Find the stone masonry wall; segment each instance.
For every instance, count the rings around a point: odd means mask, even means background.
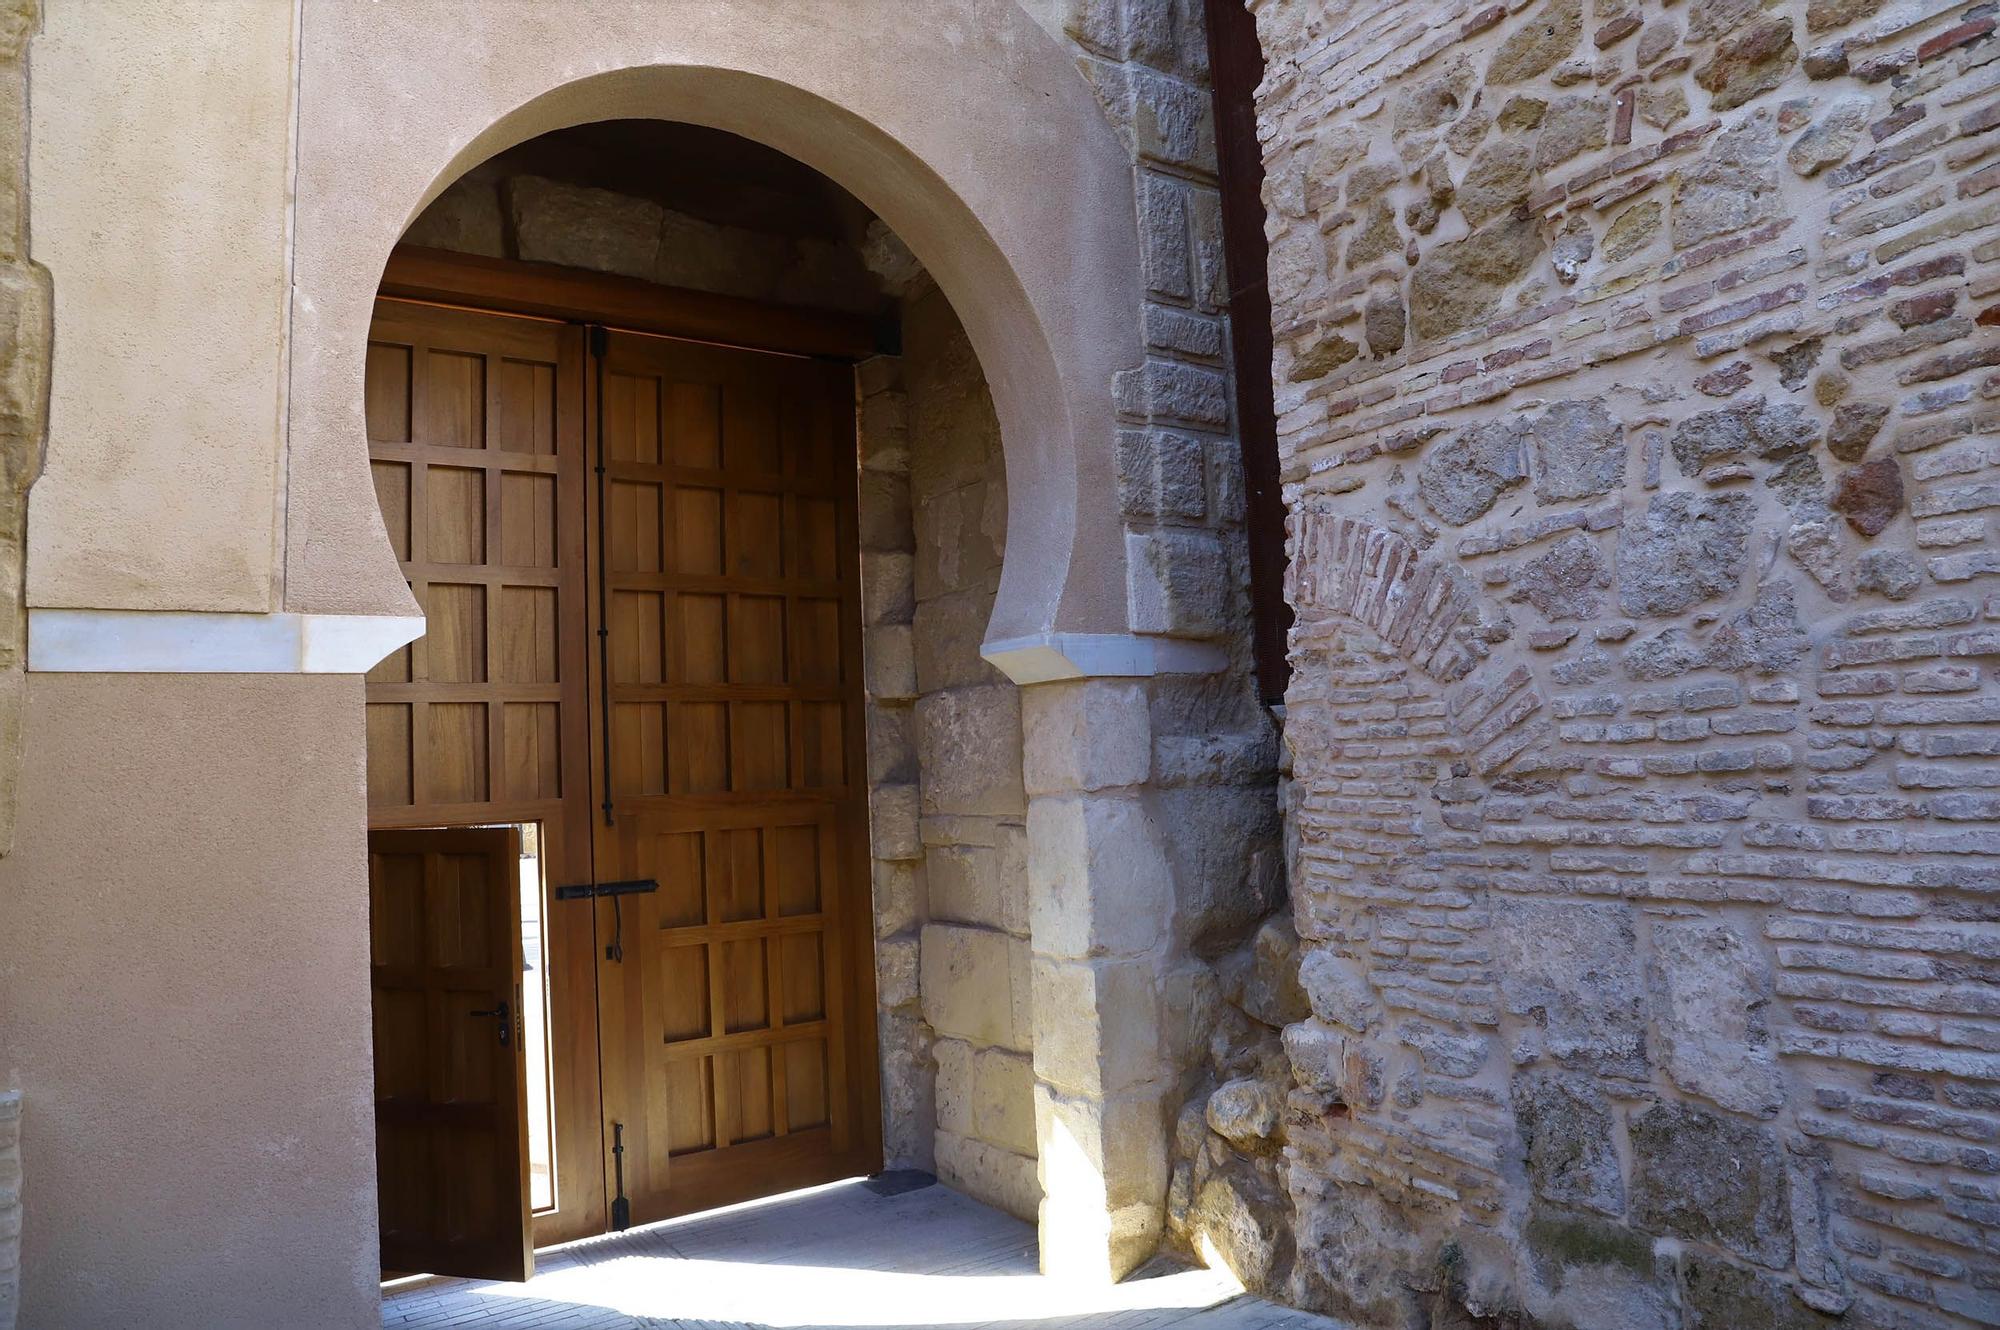
[[[1057,1050],[1081,1042],[1056,1026],[1078,1020],[1071,1012],[1038,1013],[1037,1050],[1051,1124],[1099,1117],[1109,1142],[1091,1166],[1105,1169],[1120,1242],[1141,1258],[1161,1236],[1182,1254],[1197,1255],[1202,1231],[1254,1227],[1276,1187],[1267,1155],[1237,1166],[1205,1140],[1203,1108],[1218,1087],[1278,1064],[1277,1027],[1294,1017],[1272,987],[1295,993],[1280,977],[1294,944],[1284,920],[1268,921],[1285,897],[1276,800],[1277,728],[1256,697],[1251,645],[1244,491],[1229,359],[1228,301],[1205,20],[1201,0],[1057,0],[1080,68],[1133,155],[1138,235],[1147,296],[1140,311],[1146,360],[1118,377],[1120,503],[1126,528],[1128,621],[1135,632],[1214,641],[1227,650],[1227,667],[1213,674],[1161,674],[1139,688],[1151,747],[1145,761],[1081,800],[1057,787],[1033,791],[1049,844],[1037,844],[1036,889],[1059,897],[1078,871],[1065,849],[1093,845],[1079,857],[1117,859],[1118,871],[1092,873],[1095,908],[1106,922],[1134,912],[1163,915],[1153,929],[1107,924],[1086,943],[1053,926],[1035,942],[1052,988],[1093,992],[1106,1066],[1083,1068]],[[1115,688],[1092,703],[1054,698],[1030,708],[1031,760],[1036,722],[1052,733],[1101,707],[1098,722],[1117,732],[1127,704]],[[1156,1105],[1180,1127],[1127,1124],[1122,1115],[1151,1116]],[[1151,1151],[1153,1131],[1163,1134],[1166,1160],[1131,1161]],[[1128,1193],[1145,1193],[1145,1205],[1119,1206]],[[1122,977],[1143,969],[1147,980],[1127,986]]]
[[[669,209],[652,200],[538,175],[513,167],[505,156],[473,168],[437,197],[403,234],[402,243],[494,258],[510,258],[601,271],[671,286],[794,305],[873,313],[887,303],[880,283],[858,248],[823,239],[785,236],[710,222]],[[877,222],[883,253],[906,261],[907,251]]]
[[[916,694],[911,719],[920,780],[919,827],[926,908],[919,962],[921,1013],[936,1035],[935,1170],[946,1182],[1022,1217],[1033,1218],[1041,1195],[1037,1178],[1029,975],[1027,864],[1020,691],[978,654],[997,589],[1006,534],[1006,487],[998,424],[983,374],[951,306],[935,287],[925,287],[904,304],[905,367],[910,445],[910,508],[914,539],[913,657]]]
[[[1295,628],[1286,729],[1298,975],[1311,1014],[1283,1029],[1289,1084],[1251,1083],[1206,1106],[1207,1150],[1269,1166],[1282,1191],[1277,1209],[1246,1207],[1233,1244],[1293,1299],[1393,1327],[1932,1327],[2000,1324],[2000,576],[1990,519],[2000,508],[2000,53],[1994,5],[1927,0],[1255,1],[1268,72],[1259,93]]]

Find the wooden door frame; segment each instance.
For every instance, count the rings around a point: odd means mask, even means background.
[[[453,305],[489,313],[550,319],[757,350],[854,362],[884,351],[878,328],[855,315],[785,306],[542,263],[488,258],[414,246],[398,246],[388,258],[378,296],[409,301]]]
[[[508,1195],[499,1198],[508,1205],[506,1216],[495,1215],[503,1242],[492,1248],[469,1251],[446,1242],[396,1248],[404,1259],[392,1259],[393,1236],[384,1236],[383,1272],[404,1269],[519,1281],[533,1276],[534,1260],[533,1222],[514,1227],[529,1211],[530,1193],[521,963],[519,868],[522,840],[518,825],[413,829],[372,827],[368,835],[371,907],[377,893],[376,860],[380,855],[415,855],[424,864],[426,909],[433,897],[435,861],[443,854],[475,855],[487,861],[498,858],[500,904],[515,907],[494,912],[501,918],[512,917],[515,927],[499,944],[504,953],[489,971],[494,974],[502,1028],[497,1040],[512,1071],[507,1077],[508,1102],[494,1104],[502,1129],[511,1121],[517,1171]],[[379,1128],[385,1119],[403,1126],[461,1127],[467,1104],[442,1101],[432,1093],[419,1102],[382,1100],[378,1086],[374,1114]],[[441,968],[428,953],[411,966],[383,967],[378,954],[371,956],[371,992],[377,1004],[383,991],[412,991],[411,975]],[[462,1007],[447,1011],[426,1010],[427,1020],[463,1021]],[[443,1031],[433,1022],[425,1040],[434,1057]],[[419,936],[428,943],[428,914]],[[473,1011],[471,1016],[492,1016],[491,1012]]]
[[[859,316],[766,303],[558,266],[398,245],[385,267],[377,298],[450,307],[473,313],[590,325],[757,351],[851,363],[885,352],[880,330]],[[609,1142],[603,1138],[600,1054],[596,1038],[596,911],[582,907],[562,911],[553,899],[558,864],[544,860],[549,889],[543,912],[543,933],[549,958],[551,1083],[556,1188],[560,1200],[565,1179],[586,1193],[587,1205],[534,1216],[533,1244],[538,1248],[599,1234],[609,1230]],[[861,1116],[856,1124],[868,1154],[879,1159],[883,1140],[870,846],[867,842],[866,784],[860,790],[864,832],[848,850],[848,870],[867,911],[865,926],[851,927],[848,963],[854,976],[857,1072],[872,1078],[878,1093],[860,1095]],[[567,1052],[554,1053],[559,1009],[577,1022],[577,1004],[587,1000],[593,1038],[565,1040]],[[564,841],[587,846],[597,812],[588,799],[564,803],[585,808],[584,819],[565,816]],[[589,384],[588,353],[579,391],[588,407],[578,417],[578,457],[587,465]],[[586,520],[576,542],[586,547],[585,564],[594,564],[595,506],[586,485]],[[860,557],[858,525],[843,530],[843,555],[859,587]],[[847,727],[859,761],[865,765],[865,722],[858,711]],[[860,663],[862,625],[857,612],[842,630]],[[582,1168],[563,1159],[593,1150],[603,1167]],[[586,721],[594,771],[598,730],[593,714]],[[596,652],[585,651],[592,688],[598,688]],[[592,631],[596,626],[596,606],[585,596]]]

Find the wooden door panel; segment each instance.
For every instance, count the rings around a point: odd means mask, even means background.
[[[623,961],[599,956],[600,1030],[606,1127],[623,1124],[625,1189],[639,1222],[871,1169],[880,1156],[873,1083],[872,975],[862,963],[870,937],[865,853],[851,379],[843,369],[812,362],[654,339],[612,336],[604,368],[604,550],[612,822],[597,825],[597,879],[654,878],[658,892],[597,904],[599,934],[622,929]]]
[[[554,884],[591,879],[586,535],[584,338],[575,326],[384,300],[371,327],[365,414],[377,495],[392,544],[427,618],[426,635],[379,664],[366,679],[370,824],[376,828],[508,823],[538,823],[543,866]],[[601,1231],[604,1221],[597,1074],[593,919],[587,907],[544,904],[557,1204],[536,1217],[537,1238],[545,1244]],[[416,1151],[423,1142],[408,1134],[384,1148]],[[519,914],[491,926],[519,933]]]
[[[526,1069],[519,1023],[521,958],[519,880],[520,836],[512,827],[370,832],[372,980],[380,1228],[384,1269],[524,1280],[533,1269],[526,1148]]]

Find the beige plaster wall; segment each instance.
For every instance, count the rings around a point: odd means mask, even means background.
[[[1132,312],[1140,302],[1130,159],[1068,55],[1016,5],[946,0],[917,24],[889,0],[799,0],[742,22],[741,6],[713,0],[676,6],[675,23],[609,0],[562,7],[478,6],[454,12],[454,77],[437,78],[434,10],[307,0],[300,96],[295,405],[288,496],[288,609],[401,613],[407,600],[375,514],[360,423],[362,348],[369,301],[390,246],[411,217],[463,170],[513,143],[562,124],[624,116],[677,118],[742,133],[791,154],[842,183],[902,236],[964,313],[1007,433],[1017,527],[1045,557],[1008,565],[992,630],[996,637],[1057,627],[1113,632],[1125,629],[1124,549],[1116,525],[1077,521],[1116,502],[1113,375],[1143,360]]]
[[[320,1327],[375,1325],[376,1256],[360,681],[352,677],[30,675],[20,829],[14,854],[0,863],[0,1084],[12,1075],[23,1093],[20,1154],[33,1162],[22,1237],[22,1326],[269,1327],[283,1320]]]
[[[28,596],[35,606],[262,611],[276,608],[277,465],[283,434],[295,10],[290,4],[152,0],[142,5],[47,0],[42,31],[30,46],[32,256],[54,275],[56,327],[47,466],[30,499]]]

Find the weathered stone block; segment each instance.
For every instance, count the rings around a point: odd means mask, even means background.
[[[1623,427],[1598,399],[1556,402],[1533,419],[1531,428],[1536,466],[1534,488],[1538,499],[1545,503],[1590,497],[1611,492],[1623,483],[1626,458]]]
[[[1688,1250],[1680,1260],[1680,1280],[1687,1330],[1735,1330],[1756,1325],[1761,1330],[1831,1330],[1842,1321],[1801,1304],[1795,1292],[1780,1280],[1735,1265],[1706,1253]]]
[[[1747,542],[1756,504],[1747,494],[1735,493],[1704,495],[1677,493],[1651,499],[1643,512],[1630,512],[1620,532],[1617,551],[1620,608],[1628,615],[1661,615],[1678,613],[1706,600],[1729,594],[1739,585],[1745,569]]]
[[[1695,83],[1711,93],[1710,109],[1718,112],[1733,109],[1779,86],[1798,59],[1798,50],[1793,40],[1791,19],[1773,18],[1752,24],[1719,43],[1710,59],[1695,70]]]
[[[971,1134],[990,1145],[1030,1158],[1036,1154],[1033,1059],[1027,1054],[992,1048],[974,1050],[971,1056],[971,1079],[972,1091]]]
[[[1610,567],[1592,538],[1574,532],[1557,543],[1545,553],[1521,565],[1511,583],[1510,600],[1528,602],[1551,621],[1592,619],[1600,612],[1603,599],[1601,591],[1611,586]]]
[[[915,606],[913,641],[917,687],[924,692],[997,683],[1005,678],[979,655],[994,601],[990,588],[982,587],[927,599]]]
[[[1761,397],[1695,415],[1680,422],[1674,430],[1671,449],[1683,475],[1694,477],[1714,463],[1738,458],[1746,454],[1766,459],[1778,458],[1810,449],[1817,435],[1817,426],[1800,405],[1790,402],[1770,403]]]
[[[1339,1030],[1315,1018],[1288,1025],[1283,1032],[1283,1044],[1295,1081],[1300,1087],[1328,1103],[1344,1102],[1345,1069],[1349,1053],[1349,1038]]]
[[[1021,771],[1021,691],[1009,682],[927,693],[915,703],[922,782],[923,813],[1019,817],[1027,811]]]
[[[956,1037],[980,1046],[1021,1047],[1023,1032],[1016,1022],[1016,968],[1012,952],[1014,940],[999,932],[946,924],[926,924],[921,931],[920,970],[921,1003],[925,1019],[940,1036]]]
[[[1701,161],[1682,175],[1675,186],[1672,203],[1671,230],[1675,247],[1682,250],[1710,238],[1735,232],[1775,216],[1781,204],[1776,160],[1780,146],[1774,113],[1761,108],[1719,134]]]
[[[1136,680],[1092,679],[1041,684],[1026,690],[1022,703],[1024,784],[1031,795],[1097,790],[1145,783],[1151,769],[1151,725],[1146,685]]]
[[[877,999],[880,1007],[889,1010],[915,1005],[919,998],[918,939],[915,935],[905,934],[893,937],[878,938],[875,947]]]
[[[1135,632],[1188,637],[1214,637],[1229,627],[1228,603],[1233,581],[1218,537],[1210,532],[1185,529],[1164,528],[1126,534],[1128,621]]]
[[[907,860],[920,858],[922,853],[919,829],[919,793],[917,785],[881,785],[870,791],[871,837],[871,854],[877,860]]]
[[[858,519],[859,542],[862,549],[906,551],[914,548],[913,518],[907,478],[892,472],[863,468],[859,478]]]
[[[936,1065],[932,1055],[933,1035],[920,1016],[880,1012],[877,1022],[882,1092],[885,1167],[932,1170],[936,1124],[935,1089]]]
[[[1252,1291],[1280,1292],[1292,1258],[1291,1205],[1268,1165],[1261,1168],[1246,1159],[1232,1159],[1207,1174],[1193,1194],[1186,1226],[1201,1238],[1198,1250],[1218,1256],[1239,1282]]]
[[[1206,1103],[1205,1116],[1208,1127],[1240,1150],[1253,1154],[1270,1154],[1281,1145],[1280,1132],[1286,1087],[1255,1077],[1240,1077],[1226,1082],[1211,1093]]]
[[[1850,94],[1836,100],[1823,116],[1795,141],[1787,154],[1787,162],[1802,176],[1811,177],[1826,167],[1836,165],[1845,159],[1859,142],[1873,111],[1873,99],[1864,95]]]
[[[1037,1079],[1068,1095],[1100,1098],[1131,1092],[1158,1081],[1164,1069],[1161,1058],[1160,979],[1152,958],[1063,960],[1037,955],[1032,963],[1035,1021],[1033,1048]]]
[[[912,555],[898,551],[866,551],[861,554],[862,621],[869,626],[910,623],[915,610],[915,604]]]
[[[1019,936],[1028,932],[1029,878],[1027,868],[1027,842],[1024,829],[1016,825],[1002,835],[1002,845],[926,845],[925,872],[932,918],[993,928]]]
[[[879,701],[905,701],[915,698],[918,693],[913,630],[909,624],[880,624],[865,629],[863,643],[865,689],[870,697]]]
[[[1887,528],[1904,510],[1904,482],[1901,468],[1893,457],[1883,457],[1857,466],[1842,474],[1829,505],[1834,511],[1843,515],[1850,526],[1862,536],[1874,537]]]
[[[1501,85],[1526,81],[1545,73],[1576,49],[1582,30],[1582,0],[1545,0],[1524,14],[1495,53],[1487,69],[1486,80],[1489,84]]]
[[[1545,1322],[1591,1330],[1681,1330],[1680,1314],[1675,1295],[1672,1260],[1655,1255],[1653,1238],[1623,1226],[1585,1216],[1564,1214],[1536,1209],[1523,1233],[1537,1273],[1549,1289],[1546,1296],[1530,1298],[1530,1309]]]
[[[1454,201],[1468,223],[1476,227],[1511,210],[1526,199],[1533,185],[1533,154],[1525,144],[1507,138],[1488,143],[1474,158],[1454,190]]]
[[[916,557],[913,571],[916,595],[925,602],[955,592],[977,589],[990,590],[1001,565],[1006,533],[1005,486],[984,479],[936,493],[913,488]]]
[[[1158,946],[1172,917],[1173,880],[1160,844],[1160,831],[1141,800],[1119,796],[1040,796],[1028,805],[1028,922],[1036,950],[1047,956],[1135,956]]]
[[[477,168],[450,186],[422,212],[400,239],[400,243],[416,247],[434,248],[494,258],[510,258],[505,235],[506,223],[501,197],[501,182]]]
[[[1610,1107],[1603,1093],[1588,1079],[1570,1076],[1533,1075],[1517,1078],[1511,1091],[1515,1118],[1526,1152],[1528,1178],[1538,1196],[1561,1205],[1580,1207],[1616,1217],[1624,1212],[1624,1193]]]
[[[900,861],[876,859],[871,863],[871,880],[876,936],[887,937],[911,928],[919,922],[923,885],[919,870],[921,861]]]
[[[1547,246],[1537,219],[1512,211],[1489,222],[1462,240],[1436,245],[1420,258],[1411,282],[1411,312],[1413,325],[1420,338],[1444,338],[1486,321],[1498,310],[1502,294],[1526,275]]]
[[[1607,143],[1612,112],[1611,98],[1600,95],[1568,95],[1552,99],[1541,122],[1535,148],[1536,170],[1547,170],[1566,162],[1584,152],[1604,147]]]
[[[1666,1066],[1676,1085],[1730,1110],[1764,1116],[1774,1114],[1783,1103],[1783,1084],[1770,1044],[1765,1011],[1773,993],[1769,964],[1759,948],[1731,924],[1718,920],[1686,920],[1657,923],[1652,932],[1653,952],[1648,975],[1659,1000],[1656,1013]]]
[[[917,783],[918,764],[913,710],[907,705],[884,706],[870,702],[866,707],[866,731],[868,781],[872,785]]]
[[[1526,482],[1528,470],[1526,449],[1531,430],[1528,420],[1517,417],[1470,426],[1426,452],[1418,473],[1418,490],[1427,506],[1441,519],[1456,526],[1468,523],[1488,513],[1503,492]]]
[[[515,237],[516,256],[524,260],[565,265],[653,280],[660,249],[664,208],[648,200],[529,175],[520,175],[509,178],[505,189]]]
[[[1129,430],[1120,433],[1118,458],[1121,505],[1126,516],[1151,519],[1201,518],[1206,510],[1203,448],[1199,440],[1176,432]]]
[[[1631,1220],[1641,1228],[1699,1242],[1713,1243],[1767,1268],[1782,1269],[1791,1262],[1793,1247],[1786,1171],[1782,1149],[1771,1130],[1687,1104],[1658,1103],[1632,1116],[1629,1127],[1633,1159]]]
[[[1300,963],[1299,980],[1315,1017],[1358,1034],[1366,1033],[1382,1020],[1381,1002],[1366,979],[1359,962],[1322,947],[1308,947]]]
[[[1267,787],[1190,785],[1153,791],[1150,803],[1172,873],[1175,933],[1197,954],[1210,954],[1244,936],[1283,898],[1284,886],[1276,859],[1262,853],[1279,835],[1277,812]]]
[[[946,1184],[1018,1218],[1033,1220],[1042,1200],[1036,1159],[939,1128],[935,1145],[936,1173]]]
[[[1171,1112],[1158,1094],[1143,1092],[1102,1098],[1071,1096],[1039,1080],[1035,1087],[1036,1137],[1041,1144],[1041,1176],[1046,1197],[1095,1200],[1095,1205],[1080,1205],[1064,1217],[1063,1224],[1086,1223],[1099,1237],[1095,1253],[1085,1252],[1083,1259],[1095,1263],[1104,1260],[1106,1237],[1119,1247],[1130,1235],[1131,1216],[1123,1213],[1135,1207],[1152,1207],[1156,1239],[1169,1175],[1168,1147]],[[1042,1253],[1046,1270],[1052,1257],[1046,1243]],[[1047,1224],[1052,1216],[1045,1205],[1042,1221]],[[1153,1254],[1148,1247],[1139,1258]]]
[[[1539,1021],[1548,1052],[1563,1063],[1626,1075],[1642,1075],[1645,1069],[1645,1027],[1632,918],[1621,906],[1509,900],[1496,902],[1493,913],[1493,954],[1507,1011]]]
[[[1282,910],[1262,923],[1250,943],[1216,965],[1225,998],[1251,1017],[1267,1026],[1282,1027],[1306,1018],[1311,1008],[1299,980],[1301,954],[1299,938],[1290,920]]]

